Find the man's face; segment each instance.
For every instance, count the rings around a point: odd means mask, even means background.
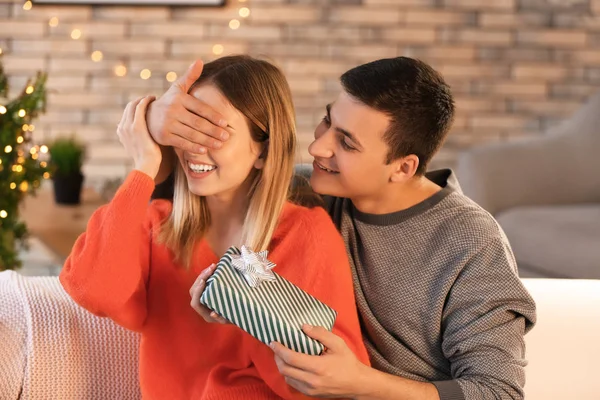
[[[315,130],[315,139],[309,147],[309,152],[315,159],[313,166],[314,171],[311,177],[311,186],[317,193],[356,200],[375,198],[387,188],[394,166],[385,164],[389,146],[382,140],[391,119],[385,114],[363,104],[343,91],[335,102],[327,106],[327,114]]]

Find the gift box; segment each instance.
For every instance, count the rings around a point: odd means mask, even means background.
[[[206,287],[199,301],[207,307],[267,345],[276,341],[295,351],[311,355],[320,355],[323,351],[325,346],[305,335],[301,328],[305,324],[323,327],[331,332],[337,315],[337,312],[272,271],[275,265],[267,259],[268,252],[255,253],[243,246],[241,249],[231,247],[220,260],[212,276],[207,280]]]

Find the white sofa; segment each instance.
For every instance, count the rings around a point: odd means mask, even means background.
[[[138,336],[115,325],[109,320],[93,316],[73,303],[53,277],[24,277],[12,271],[0,272],[0,398],[14,400],[22,391],[21,399],[123,399],[140,399],[137,383],[137,354]],[[523,279],[536,301],[538,309],[538,324],[526,337],[528,365],[527,370],[526,399],[531,400],[598,400],[600,396],[600,297],[600,281],[575,280]]]
[[[524,284],[529,290],[536,302],[538,318],[537,324],[526,336],[526,356],[529,362],[527,369],[525,392],[527,400],[600,400],[600,280],[523,279]]]

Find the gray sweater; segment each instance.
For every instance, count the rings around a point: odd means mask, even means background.
[[[535,323],[535,303],[518,278],[516,263],[506,237],[493,217],[463,194],[450,169],[429,173],[428,177],[444,189],[425,201],[406,210],[384,215],[364,214],[357,210],[348,199],[326,198],[327,208],[345,240],[353,271],[356,296],[365,342],[374,367],[382,371],[414,380],[433,382],[442,400],[522,399],[525,380],[525,348],[523,336]]]

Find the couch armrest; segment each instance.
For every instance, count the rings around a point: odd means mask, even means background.
[[[457,173],[463,192],[495,216],[501,211],[515,206],[567,204],[596,202],[600,201],[600,137],[600,95],[597,95],[569,119],[542,136],[526,140],[491,144],[470,149],[459,156]]]

